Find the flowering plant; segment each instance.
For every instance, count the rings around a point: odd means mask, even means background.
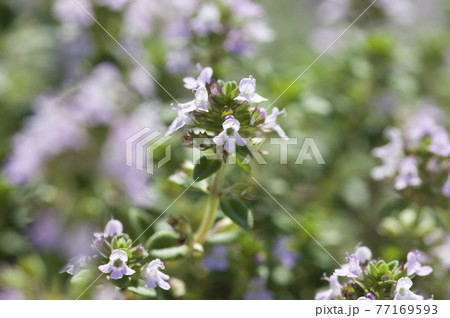
[[[355,252],[349,255],[348,252],[346,258],[348,262],[344,264],[329,277],[324,274],[324,279],[328,281],[330,288],[326,290],[318,292],[315,297],[316,300],[338,299],[355,300],[387,300],[391,299],[398,300],[421,300],[425,298],[421,295],[417,294],[410,290],[413,284],[412,279],[416,276],[424,276],[429,275],[432,271],[431,266],[423,266],[419,261],[421,254],[417,251],[408,252],[407,262],[402,264],[395,260],[388,263],[382,259],[372,259],[372,253],[368,247],[362,246],[357,246]],[[345,283],[341,284],[338,277],[345,277],[349,278]]]
[[[106,225],[104,232],[98,233],[94,233],[94,237],[91,254],[87,255],[80,255],[72,259],[61,271],[75,276],[80,273],[80,270],[91,271],[97,270],[106,275],[111,282],[121,291],[127,290],[139,295],[149,297],[155,297],[156,295],[154,288],[158,286],[166,291],[171,288],[167,281],[170,277],[159,270],[165,268],[163,262],[158,258],[151,260],[152,258],[142,244],[134,245],[132,241],[127,234],[123,232],[123,226],[121,222],[112,218]]]

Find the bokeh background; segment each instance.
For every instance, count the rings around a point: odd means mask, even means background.
[[[297,154],[294,150],[287,165],[279,165],[277,148],[271,148],[265,165],[252,167],[254,175],[339,262],[361,242],[385,260],[405,260],[409,250],[420,249],[434,269],[431,276],[416,279],[414,286],[426,295],[441,299],[450,298],[450,241],[448,231],[450,220],[448,209],[407,199],[394,191],[391,181],[374,181],[370,170],[380,163],[370,155],[372,149],[387,142],[383,133],[387,127],[400,127],[426,109],[439,109],[444,125],[450,109],[450,2],[443,0],[379,0],[299,79],[283,94],[285,89],[372,3],[364,0],[236,1],[77,0],[87,12],[73,0],[0,0],[0,162],[3,170],[0,179],[0,299],[74,299],[85,289],[85,281],[71,281],[70,275],[58,273],[69,258],[83,251],[91,243],[93,231],[101,231],[111,216],[121,221],[130,236],[137,237],[184,189],[169,179],[187,156],[177,135],[171,141],[174,151],[170,162],[150,176],[125,166],[125,140],[145,126],[164,131],[176,115],[171,109],[172,98],[91,19],[91,14],[177,100],[187,101],[191,94],[183,86],[182,77],[197,75],[196,63],[214,68],[214,77],[237,81],[251,74],[257,79],[258,93],[286,109],[288,116],[279,119],[288,136],[298,138],[313,137],[326,161],[325,166],[310,162],[294,166]],[[160,299],[237,299],[259,297],[282,299],[312,299],[317,290],[327,285],[321,278],[324,272],[331,274],[336,264],[265,192],[257,191],[258,199],[250,203],[256,223],[253,231],[237,233],[235,240],[227,244],[206,246],[207,259],[167,262],[165,271],[173,278],[171,291],[158,293]],[[146,234],[147,239],[155,230],[167,228],[168,215],[187,217],[195,228],[201,219],[206,200],[204,194],[188,190]],[[100,280],[82,296],[91,299],[118,298],[113,286],[105,280]],[[237,170],[230,170],[226,182],[250,178]]]

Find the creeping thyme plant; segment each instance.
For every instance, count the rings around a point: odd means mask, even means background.
[[[332,275],[328,278],[324,273],[324,280],[329,281],[329,289],[317,293],[314,299],[321,300],[339,299],[352,300],[423,300],[424,296],[417,294],[410,290],[413,285],[412,279],[416,276],[424,276],[429,275],[432,271],[431,266],[424,266],[420,263],[421,255],[418,251],[412,251],[407,254],[407,263],[400,263],[396,260],[388,262],[382,259],[373,259],[371,250],[367,247],[363,246],[357,246],[355,252],[346,256],[347,263],[342,264],[341,268],[336,269]],[[343,277],[347,280],[341,283],[338,277]]]
[[[76,276],[80,268],[93,269],[104,274],[121,290],[148,297],[156,297],[155,288],[170,289],[169,276],[159,270],[166,268],[163,262],[185,258],[199,259],[204,257],[204,246],[208,238],[212,242],[218,242],[217,238],[227,234],[227,229],[233,228],[232,223],[246,230],[253,228],[253,215],[244,200],[255,200],[249,189],[252,185],[241,183],[223,188],[223,180],[227,164],[234,164],[247,173],[251,172],[249,162],[253,156],[260,155],[259,147],[269,133],[276,132],[283,139],[288,138],[277,122],[277,117],[287,113],[273,106],[271,114],[258,104],[268,100],[256,93],[256,80],[251,76],[241,79],[239,83],[233,81],[227,82],[213,78],[213,70],[209,67],[198,66],[200,73],[197,78],[189,77],[184,79],[184,86],[193,91],[194,99],[186,103],[180,103],[175,108],[177,116],[167,130],[167,136],[183,129],[184,133],[181,138],[184,146],[194,148],[203,154],[196,162],[182,164],[182,170],[174,174],[169,180],[184,186],[188,189],[195,183],[209,196],[202,220],[195,232],[190,223],[185,217],[175,218],[171,217],[167,223],[172,227],[172,231],[157,231],[143,244],[137,244],[124,232],[122,222],[113,219],[109,221],[103,233],[94,233],[94,240],[92,246],[92,255],[81,255],[73,259],[62,271]],[[218,208],[223,214],[216,223]]]

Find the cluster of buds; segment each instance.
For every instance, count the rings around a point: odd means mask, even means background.
[[[372,259],[372,253],[368,247],[362,246],[357,246],[355,252],[349,256],[348,252],[346,258],[348,262],[344,264],[329,277],[324,274],[324,279],[329,282],[329,289],[316,293],[315,300],[328,300],[332,299],[355,300],[423,300],[424,296],[414,293],[411,289],[413,284],[412,279],[416,276],[424,276],[429,275],[432,271],[431,266],[423,266],[420,262],[421,254],[417,251],[408,252],[406,264],[401,264],[396,260],[387,263],[384,259]],[[338,277],[347,277],[346,282],[340,283]]]
[[[437,123],[431,112],[424,113],[412,119],[405,125],[405,129],[391,128],[386,131],[389,143],[372,151],[373,156],[381,159],[382,165],[374,168],[371,175],[376,179],[395,178],[394,188],[409,198],[422,199],[428,204],[434,205],[449,206],[446,198],[450,197],[450,141],[448,133],[445,127]]]
[[[199,145],[203,149],[217,149],[218,146],[222,147],[224,159],[234,152],[239,153],[237,146],[244,146],[260,137],[264,137],[269,132],[276,131],[280,137],[286,139],[286,134],[276,121],[279,115],[286,115],[285,110],[280,111],[277,107],[273,107],[272,112],[269,116],[265,108],[260,107],[259,103],[267,100],[256,93],[256,81],[251,75],[247,78],[243,78],[238,85],[235,81],[226,82],[212,78],[213,70],[209,67],[203,68],[198,64],[201,74],[196,78],[190,77],[184,79],[185,87],[192,90],[195,94],[194,100],[187,103],[178,104],[176,108],[178,114],[166,133],[171,134],[183,127],[188,130],[182,139],[187,147],[193,144],[195,139],[203,141]]]
[[[112,218],[106,225],[104,232],[94,233],[93,243],[91,247],[92,253],[89,255],[82,255],[71,259],[70,263],[65,266],[61,272],[66,272],[72,275],[76,275],[83,267],[90,270],[95,268],[106,275],[109,280],[122,290],[128,289],[133,292],[138,291],[143,288],[154,288],[158,286],[165,290],[171,289],[168,282],[169,276],[159,270],[165,268],[163,262],[158,258],[151,260],[150,256],[144,247],[140,244],[133,246],[133,242],[126,233],[123,232],[123,226],[121,222]]]

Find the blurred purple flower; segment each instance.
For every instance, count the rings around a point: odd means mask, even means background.
[[[68,264],[64,266],[64,268],[59,272],[62,273],[66,272],[71,275],[76,275],[82,267],[85,267],[88,263],[89,259],[87,256],[83,255],[79,255],[70,259]]]
[[[420,259],[420,254],[418,250],[414,251],[412,251],[408,253],[407,257],[407,261],[404,267],[407,271],[407,275],[410,276],[414,274],[418,275],[419,276],[425,276],[429,275],[432,271],[432,268],[429,266],[422,266],[421,264],[418,260],[419,257]]]
[[[250,49],[250,44],[247,40],[242,29],[238,28],[235,28],[228,31],[226,40],[224,44],[225,49],[229,52],[237,53],[238,54],[242,54],[248,52]]]
[[[338,276],[334,275],[333,275],[328,278],[324,273],[324,279],[328,281],[329,283],[329,289],[319,292],[315,295],[315,300],[329,300],[333,299],[333,298],[341,295],[341,290],[343,286],[339,283]]]
[[[422,184],[422,181],[418,175],[418,170],[416,158],[412,156],[410,156],[405,158],[400,162],[398,167],[399,173],[396,179],[394,186],[396,190],[402,190],[409,186],[418,186]]]
[[[225,271],[228,267],[228,261],[227,257],[228,255],[226,247],[222,245],[213,245],[211,248],[211,253],[205,256],[203,263],[204,267],[208,270]]]
[[[79,90],[72,100],[73,112],[82,122],[92,124],[102,124],[109,123],[118,113],[120,102],[125,100],[127,90],[121,81],[121,74],[117,67],[108,63],[102,63],[95,67],[91,75],[79,84]]]
[[[289,244],[288,243],[288,239],[284,237],[279,237],[276,241],[274,248],[273,247],[273,252],[276,258],[280,261],[283,266],[290,269],[294,267],[297,262],[299,258],[299,254],[288,249]]]
[[[76,0],[78,1],[70,0],[56,0],[56,1],[53,7],[53,15],[61,21],[65,23],[78,25],[83,26],[89,26],[94,22],[89,14],[93,16],[94,14],[92,5],[89,0]],[[86,11],[89,13],[87,15]]]
[[[219,33],[223,31],[223,27],[221,23],[220,24],[221,15],[220,11],[216,4],[212,3],[202,3],[202,5],[198,8],[196,16],[191,19],[191,26],[194,31],[201,35],[205,35],[212,32]]]
[[[86,134],[80,122],[73,118],[73,112],[65,107],[62,101],[48,96],[41,96],[36,102],[34,115],[26,119],[23,129],[13,137],[13,148],[6,161],[4,168],[4,173],[7,180],[14,184],[23,184],[28,182],[39,174],[43,165],[51,158],[66,150],[74,149],[78,149],[83,146],[86,140]]]
[[[425,100],[421,102],[418,110],[415,115],[408,120],[405,124],[405,136],[408,141],[413,142],[419,142],[423,137],[431,135],[435,131],[438,126],[438,122],[443,118],[446,118],[442,110],[435,106],[429,100]]]
[[[255,277],[257,278],[252,278],[249,282],[246,293],[244,294],[243,299],[248,300],[270,300],[274,299],[274,297],[273,293],[266,288],[266,281],[265,279],[260,277]]]
[[[446,157],[450,155],[450,142],[449,138],[448,133],[445,128],[441,127],[439,127],[433,132],[431,136],[432,138],[432,142],[428,148],[429,151],[433,153],[441,156]]]
[[[25,298],[24,294],[18,289],[14,288],[5,288],[1,290],[0,291],[0,300],[24,300]]]
[[[97,287],[93,295],[93,299],[98,300],[123,300],[124,296],[114,285],[110,284],[104,284]]]
[[[120,279],[125,275],[132,275],[136,272],[126,265],[126,263],[128,260],[128,256],[125,251],[116,249],[117,250],[113,250],[110,256],[110,260],[109,264],[101,265],[98,267],[100,271],[106,274],[111,273],[110,277],[115,280]]]
[[[38,215],[35,220],[31,225],[29,229],[28,233],[30,240],[35,247],[39,249],[45,250],[52,249],[58,249],[60,246],[62,235],[62,225],[61,221],[55,213],[51,212],[46,212]]]
[[[144,103],[137,108],[134,112],[127,116],[121,117],[112,122],[109,136],[103,151],[100,169],[106,174],[118,181],[124,191],[135,205],[145,208],[151,206],[154,200],[154,196],[151,190],[149,177],[146,173],[125,165],[126,153],[125,147],[127,139],[134,135],[138,131],[146,127],[150,128],[157,131],[163,131],[165,128],[160,120],[159,111],[160,105],[155,103]]]
[[[180,50],[175,50],[171,51],[166,54],[166,65],[169,72],[175,74],[188,72],[191,67],[192,62],[191,61],[191,55],[189,51],[184,49],[178,49]]]
[[[395,174],[399,163],[404,156],[403,148],[404,144],[401,136],[401,132],[399,129],[391,128],[386,131],[386,135],[389,140],[389,143],[381,147],[375,148],[372,151],[372,155],[377,158],[381,159],[382,163],[382,166],[379,166],[372,169],[372,177],[377,180],[380,180],[389,177],[393,177]]]

